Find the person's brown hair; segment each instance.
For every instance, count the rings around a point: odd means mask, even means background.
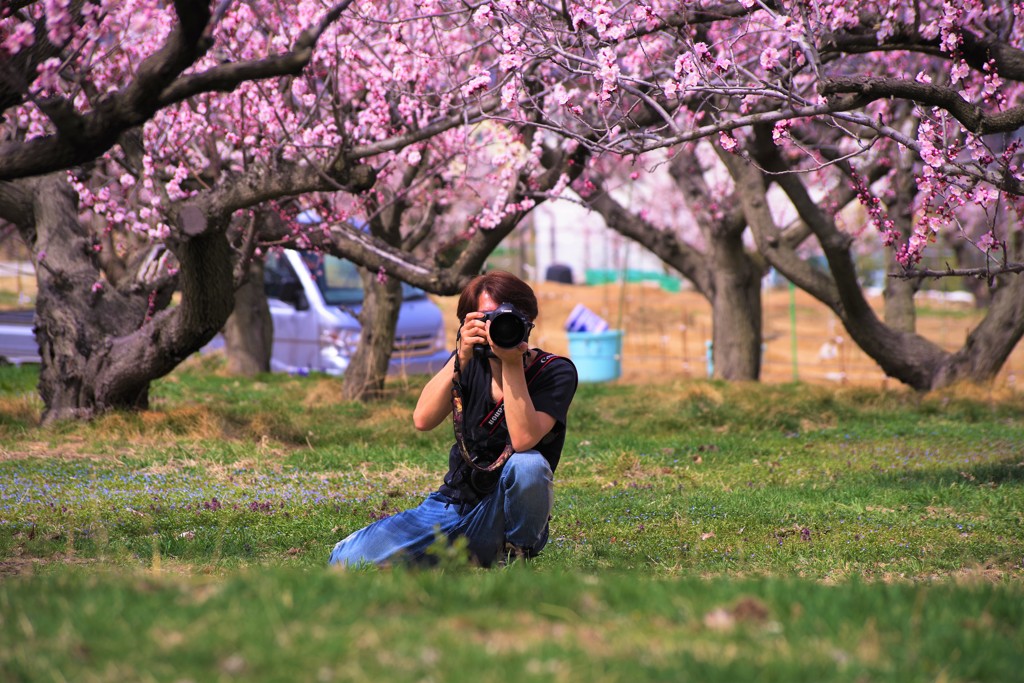
[[[492,271],[473,278],[463,290],[458,303],[457,314],[461,325],[468,313],[476,311],[480,295],[485,292],[498,304],[507,303],[511,304],[532,321],[536,319],[539,311],[536,295],[528,284],[513,274],[503,271]]]

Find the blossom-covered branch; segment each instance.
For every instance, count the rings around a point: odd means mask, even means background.
[[[128,81],[111,92],[99,96],[87,108],[74,91],[64,95],[53,88],[65,67],[63,58],[51,57],[38,66],[43,73],[25,94],[46,114],[52,125],[52,131],[25,139],[10,140],[0,145],[0,181],[38,175],[74,166],[93,159],[110,148],[124,131],[145,123],[161,108],[201,92],[230,90],[245,81],[301,72],[310,59],[313,47],[329,22],[335,20],[353,0],[346,0],[334,6],[315,29],[302,33],[291,50],[262,59],[216,67],[200,74],[181,76],[213,46],[210,5],[207,0],[175,0],[174,7],[178,20],[161,47],[141,62]],[[74,17],[65,8],[63,15],[46,15],[51,44],[62,39],[70,47],[75,44],[76,35],[98,29],[104,17],[101,10]],[[21,27],[34,24],[31,16],[15,26],[15,18],[2,19],[4,51],[13,56],[33,45],[35,33],[22,31]]]

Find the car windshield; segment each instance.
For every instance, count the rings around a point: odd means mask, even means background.
[[[363,300],[363,289],[357,266],[352,262],[329,255],[303,251],[302,257],[310,271],[327,305],[334,306],[348,306],[361,304]],[[405,300],[425,297],[425,293],[420,289],[402,282],[402,295]]]

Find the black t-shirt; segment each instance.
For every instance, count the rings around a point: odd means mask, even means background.
[[[547,459],[553,472],[557,467],[565,441],[567,413],[578,384],[576,368],[569,359],[556,356],[545,363],[546,353],[534,348],[535,353],[532,362],[545,364],[532,378],[527,368],[528,392],[536,410],[551,416],[556,420],[552,430],[533,447]],[[497,407],[491,393],[492,374],[489,361],[474,357],[461,371],[461,383],[463,410],[464,439],[467,449],[480,462],[493,461],[502,453],[509,439],[506,423],[503,419],[494,426],[485,423]],[[441,493],[456,501],[464,499],[456,485],[466,468],[457,443],[450,450],[448,471],[440,488]]]

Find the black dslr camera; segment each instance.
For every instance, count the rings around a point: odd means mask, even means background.
[[[502,348],[512,348],[527,340],[534,324],[513,305],[508,303],[503,303],[494,310],[486,313],[482,319],[484,322],[491,321],[490,332],[490,338],[493,343]],[[493,353],[487,344],[478,344],[473,347],[475,353],[484,357],[493,357]]]

